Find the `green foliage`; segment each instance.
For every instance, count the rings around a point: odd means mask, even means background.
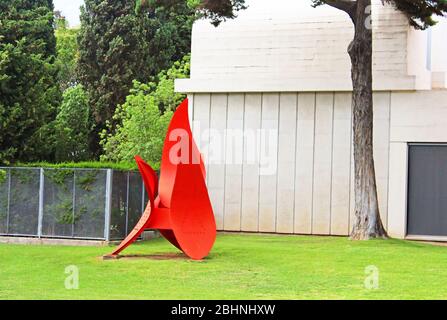
[[[100,210],[93,208],[88,209],[93,203],[97,202],[98,196],[104,194],[103,180],[100,185],[94,185],[101,173],[99,170],[78,170],[63,168],[48,168],[48,165],[44,171],[45,179],[52,191],[50,199],[46,203],[44,210],[45,213],[52,216],[56,224],[63,225],[72,225],[77,223],[82,219],[84,215],[88,214],[87,219],[100,214]],[[73,201],[75,201],[75,207],[73,207]]]
[[[68,178],[72,178],[75,172],[74,170],[65,167],[63,168],[57,168],[53,165],[52,167],[45,166],[46,169],[50,168],[52,170],[45,170],[45,177],[49,179],[53,183],[62,186],[66,184]],[[82,172],[82,175],[77,176],[77,181],[83,190],[90,191],[92,184],[96,182],[99,171],[97,170],[87,170]]]
[[[92,191],[92,185],[97,181],[97,177],[99,172],[96,170],[89,170],[82,173],[84,174],[78,177],[77,178],[78,182],[82,189],[86,191]]]
[[[77,82],[76,72],[77,60],[79,56],[79,52],[77,42],[77,38],[79,31],[79,29],[58,28],[55,33],[57,41],[57,54],[56,65],[59,71],[58,80],[61,90],[65,91],[68,88],[75,85]]]
[[[155,75],[189,52],[192,23],[195,18],[195,12],[184,0],[158,1],[151,0],[143,1],[132,0],[128,1],[86,0],[81,12],[81,27],[79,35],[79,46],[80,50],[78,70],[79,79],[88,92],[98,134],[105,127],[107,122],[114,124],[113,116],[117,105],[124,103],[134,80],[145,82],[151,77]]]
[[[0,164],[8,165],[15,162],[46,161],[77,161],[99,156],[99,132],[106,128],[111,134],[115,129],[115,107],[124,103],[135,79],[141,83],[152,82],[135,90],[157,92],[151,99],[151,105],[155,105],[162,111],[174,109],[180,98],[172,94],[170,74],[159,73],[190,52],[192,22],[202,15],[209,17],[215,22],[221,19],[234,18],[234,12],[243,8],[243,0],[213,1],[189,0],[136,0],[122,1],[100,0],[86,0],[81,12],[81,30],[68,29],[67,21],[60,12],[54,12],[53,0],[12,0],[0,2]],[[92,127],[87,119],[87,105],[91,106],[91,114],[96,126]],[[170,117],[166,113],[157,125],[163,127],[162,121]],[[77,83],[82,83],[87,94],[83,93],[81,87],[76,87]],[[61,106],[62,92],[66,92]],[[131,99],[130,104],[141,103]],[[158,83],[157,89],[152,87]],[[85,139],[87,130],[89,137]],[[91,152],[87,152],[86,145]]]
[[[55,216],[57,223],[64,225],[72,225],[75,221],[79,219],[79,217],[75,217],[73,213],[73,204],[72,199],[66,199],[65,201],[58,203],[54,206],[53,210],[50,210],[50,214],[51,213]]]
[[[57,162],[68,161],[80,161],[90,159],[88,140],[92,127],[92,122],[88,100],[86,93],[81,85],[77,85],[66,90],[63,95],[63,101],[55,121],[54,126],[55,133],[53,142],[55,149],[55,158]]]
[[[136,154],[140,155],[153,166],[158,168],[161,156],[165,133],[172,115],[172,111],[167,111],[162,115],[153,97],[147,94],[150,86],[135,81],[131,93],[126,99],[126,103],[116,109],[114,120],[122,120],[122,124],[117,125],[115,133],[107,135],[106,131],[103,131],[101,144],[104,148],[104,155],[100,157],[102,161],[131,161]]]
[[[13,0],[9,1],[0,1],[0,163],[8,164],[16,160],[27,161],[32,161],[40,159],[51,159],[52,156],[48,141],[49,130],[46,124],[53,120],[61,97],[56,81],[57,68],[54,63],[56,51],[56,44],[53,27],[53,8],[52,1],[36,0]]]
[[[19,181],[20,184],[29,184],[34,181],[35,183],[36,181],[35,180],[36,176],[32,174],[27,170],[10,170],[10,173],[11,177],[17,181]]]
[[[190,65],[190,57],[186,56],[182,60],[177,62],[168,70],[162,72],[149,83],[145,84],[135,81],[134,86],[126,100],[126,103],[118,107],[113,118],[117,124],[114,134],[107,134],[107,131],[103,131],[101,143],[104,149],[104,154],[100,160],[115,161],[132,161],[133,157],[138,154],[156,168],[158,168],[161,159],[162,149],[167,129],[174,110],[186,96],[174,92],[174,80],[177,78],[184,78],[189,75]]]
[[[414,28],[419,29],[425,29],[436,24],[436,22],[433,18],[433,16],[444,16],[447,12],[447,0],[385,0],[385,2],[390,3],[394,6],[399,10],[405,13],[408,18],[410,23]]]
[[[190,73],[190,55],[187,55],[180,60],[175,62],[168,70],[161,71],[156,77],[152,77],[150,82],[148,83],[149,91],[155,102],[158,106],[161,112],[170,111],[175,111],[176,107],[187,97],[181,93],[177,93],[174,91],[175,79],[180,79],[187,78]]]
[[[54,12],[54,21],[55,29],[58,30],[63,29],[67,29],[69,26],[69,24],[65,16],[63,16],[61,11],[57,10],[55,11]]]
[[[0,169],[0,184],[1,184],[5,182],[7,177],[7,174],[6,170]]]
[[[234,19],[236,16],[236,12],[248,8],[245,4],[245,0],[223,0],[219,1],[213,0],[188,0],[188,3],[192,6],[196,6],[203,17],[210,19],[213,25],[217,26],[223,21],[227,19]]]
[[[433,16],[444,16],[447,12],[447,0],[384,0],[383,3],[388,3],[394,6],[398,10],[402,11],[406,15],[409,20],[409,23],[416,29],[426,29],[436,24],[436,20],[433,19]],[[312,0],[314,7],[326,4],[331,5],[345,11],[347,1],[335,0]]]
[[[63,198],[56,202],[52,204],[45,207],[45,211],[49,214],[53,216],[57,224],[64,225],[72,225],[76,223],[81,219],[83,215],[87,213],[87,209],[82,205],[78,210],[73,210],[73,200],[71,196]]]
[[[57,185],[62,186],[66,188],[66,184],[65,186],[67,179],[68,179],[73,177],[74,171],[65,169],[60,170],[54,169],[56,170],[45,170],[44,173],[46,178],[47,178],[53,183]]]

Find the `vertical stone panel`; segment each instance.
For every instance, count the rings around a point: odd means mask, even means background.
[[[288,93],[280,94],[279,140],[278,149],[278,159],[277,168],[278,172],[277,189],[277,224],[276,231],[280,233],[294,233],[294,227],[295,191],[296,146],[296,141],[297,101],[297,94]]]
[[[225,195],[224,229],[230,231],[241,231],[241,225],[242,173],[243,147],[244,105],[245,98],[244,94],[230,94],[228,98],[226,148]]]
[[[276,218],[277,184],[277,168],[274,168],[272,172],[268,172],[268,166],[272,161],[277,162],[278,129],[280,108],[279,103],[279,94],[273,93],[263,94],[262,107],[262,130],[260,133],[260,175],[259,179],[260,183],[259,190],[259,231],[264,232],[276,232]],[[269,136],[274,133],[273,137]]]
[[[350,201],[350,187],[351,153],[351,99],[352,95],[348,93],[336,93],[334,101],[334,117],[333,140],[332,171],[331,215],[331,234],[336,235],[347,235],[349,231]]]
[[[297,146],[296,150],[295,195],[295,213],[294,232],[300,234],[308,234],[312,233],[313,188],[313,176],[315,125],[315,93],[298,93],[297,133],[296,142]]]
[[[244,146],[242,184],[242,208],[241,231],[258,231],[259,197],[259,147],[257,144],[257,135],[261,126],[261,112],[262,94],[246,94],[244,116]]]
[[[332,171],[332,146],[333,124],[333,111],[334,93],[317,93],[316,100],[315,147],[314,169],[313,206],[312,234],[330,234],[331,209],[331,193]]]

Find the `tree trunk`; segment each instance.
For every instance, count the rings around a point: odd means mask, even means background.
[[[375,173],[373,154],[373,102],[372,79],[372,29],[370,24],[371,0],[358,0],[353,19],[355,26],[355,36],[348,49],[352,64],[353,95],[352,99],[353,115],[353,130],[355,181],[355,219],[351,234],[351,240],[365,240],[373,238],[386,238],[387,234],[383,227],[379,212]]]

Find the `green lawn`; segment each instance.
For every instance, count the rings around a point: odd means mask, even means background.
[[[157,260],[144,258],[103,261],[100,256],[111,251],[106,247],[77,247],[12,245],[0,244],[0,299],[385,299],[416,299],[420,298],[447,299],[447,247],[395,240],[380,240],[365,242],[352,242],[345,238],[300,236],[226,235],[219,235],[210,257],[200,262],[182,259]],[[175,249],[162,239],[157,239],[131,246],[124,253],[135,254],[176,253]],[[66,290],[64,284],[65,268],[70,265],[79,266],[79,290]],[[374,264],[379,270],[379,288],[374,290],[364,288],[365,267]]]

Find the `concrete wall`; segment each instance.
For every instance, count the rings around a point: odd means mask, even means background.
[[[190,95],[195,138],[205,155],[208,171],[207,180],[219,230],[334,235],[348,235],[352,224],[354,199],[353,178],[351,108],[351,94],[338,92],[301,93],[195,94]],[[379,201],[383,223],[392,236],[404,238],[406,225],[407,142],[447,142],[447,90],[412,92],[380,92],[374,94],[374,149]],[[277,164],[275,170],[264,170],[268,157],[258,142],[269,138],[258,137],[256,146],[246,137],[261,130],[265,133],[272,132],[275,141],[267,145]],[[245,138],[238,140],[234,132],[243,131]],[[218,154],[222,147],[221,158],[211,154]],[[261,155],[253,160],[252,154]],[[221,137],[224,143],[216,142]],[[214,132],[209,133],[208,128],[212,128]]]
[[[431,53],[431,70],[435,72],[447,72],[447,55],[445,54],[447,51],[446,33],[447,29],[447,19],[437,18],[438,24],[431,28],[431,43],[432,48]]]
[[[349,233],[352,218],[353,200],[351,150],[351,93],[286,93],[232,94],[196,94],[190,95],[195,138],[204,154],[208,170],[207,180],[219,230],[315,234],[328,234],[345,235]],[[379,190],[380,206],[385,224],[387,222],[388,186],[390,93],[375,94],[375,152]],[[219,132],[224,144],[212,139],[206,129],[211,127],[215,130],[210,135]],[[245,139],[234,140],[234,129],[243,131]],[[260,128],[265,133],[253,143],[247,137],[258,134]],[[258,145],[262,139],[267,140],[269,132],[274,141],[263,146]],[[217,154],[221,146],[223,158],[212,157],[211,153]],[[265,170],[267,160],[274,157],[269,170]],[[227,158],[230,154],[238,156],[241,161]],[[230,140],[242,142],[240,144],[230,143]],[[269,148],[268,154],[261,148]]]
[[[338,91],[348,91],[352,89],[350,74],[350,60],[346,50],[353,36],[353,26],[347,15],[336,9],[324,6],[325,10],[310,8],[310,1],[304,1],[298,6],[299,1],[281,0],[277,3],[253,0],[249,2],[249,9],[237,19],[225,22],[216,28],[207,21],[200,21],[195,24],[193,30],[192,49],[191,78],[177,81],[177,90],[184,92],[268,92],[287,91],[291,92]],[[428,68],[431,59],[436,72],[436,80],[445,74],[443,47],[441,38],[447,29],[447,25],[442,23],[434,29],[432,35],[427,31],[417,31],[409,27],[407,18],[389,5],[382,5],[381,0],[373,0],[371,22],[373,30],[373,55],[374,89],[386,91],[401,90],[430,89],[432,85],[431,72]],[[277,8],[291,9],[294,14],[283,12],[274,15],[256,14],[257,10]],[[307,8],[306,15],[297,13],[294,7]],[[443,78],[435,81],[438,87]]]
[[[447,29],[447,18],[442,19],[438,18],[439,22],[437,25],[430,30],[431,50],[431,57],[430,61],[433,80],[433,86],[436,88],[447,88],[447,43],[446,39]]]
[[[196,22],[193,31],[191,79],[176,80],[176,91],[189,94],[195,137],[206,159],[208,172],[207,181],[219,230],[286,233],[347,235],[351,229],[354,205],[351,114],[351,93],[350,64],[346,49],[353,35],[353,26],[346,15],[328,6],[312,10],[309,0],[248,0],[250,8],[236,20],[228,21],[215,29],[206,21]],[[430,32],[412,30],[404,16],[389,6],[382,6],[381,0],[373,0],[372,21],[374,41],[374,148],[379,201],[382,219],[391,236],[403,238],[406,231],[407,142],[447,142],[447,92],[445,32],[447,27],[444,21]],[[275,170],[268,170],[271,162],[275,162]]]
[[[311,15],[306,17],[275,19],[266,19],[260,18],[256,20],[239,18],[215,28],[206,21],[195,23],[193,35],[191,79],[262,78],[293,78],[305,75],[312,78],[321,78],[329,75],[349,79],[350,61],[346,50],[353,37],[354,31],[352,23],[345,15],[333,9],[328,16]],[[392,77],[407,76],[407,48],[408,26],[406,18],[400,14],[393,14],[394,10],[390,6],[383,7],[380,3],[373,12],[374,44],[374,68],[377,74],[386,74]]]
[[[408,143],[414,142],[433,143],[447,143],[447,90],[435,90],[431,91],[422,91],[410,93],[397,92],[392,94],[391,99],[390,144],[389,211],[389,220],[388,227],[391,235],[397,237],[402,237],[406,235],[406,227],[407,201],[406,197],[407,189],[407,173]]]

